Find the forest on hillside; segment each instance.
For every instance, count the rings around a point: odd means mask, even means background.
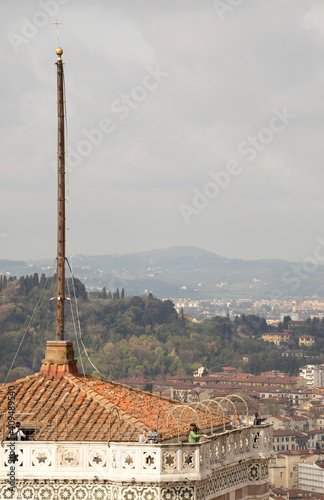
[[[204,366],[214,372],[221,371],[223,366],[233,366],[243,371],[258,374],[262,371],[277,369],[296,375],[299,367],[306,359],[282,358],[282,348],[262,340],[261,335],[269,329],[264,319],[254,315],[235,317],[233,322],[227,317],[218,316],[195,324],[182,311],[179,315],[170,300],[162,301],[150,294],[146,296],[127,296],[123,291],[87,293],[84,285],[79,280],[70,278],[66,282],[66,294],[72,300],[66,301],[66,320],[65,339],[73,342],[79,370],[94,375],[101,375],[113,380],[125,377],[143,376],[152,379],[162,379],[170,375],[191,374],[197,367]],[[0,383],[5,380],[16,353],[17,355],[7,380],[11,381],[39,371],[44,354],[47,340],[55,340],[55,300],[56,276],[49,278],[36,274],[19,278],[0,276]],[[317,344],[307,349],[307,363],[323,361],[318,355],[324,349],[324,322],[315,318],[306,322],[303,332],[315,335]],[[297,348],[297,337],[293,337],[288,347]],[[248,363],[243,365],[243,357],[248,358]],[[285,328],[285,323],[278,328]]]

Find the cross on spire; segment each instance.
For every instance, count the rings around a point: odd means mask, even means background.
[[[54,25],[56,25],[57,29],[57,33],[58,47],[60,47],[59,32],[59,25],[64,24],[60,22],[58,22],[57,18],[55,23],[51,23]]]

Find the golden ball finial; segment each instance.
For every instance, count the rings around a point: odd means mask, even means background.
[[[63,49],[59,47],[56,49],[56,54],[61,56],[63,53]]]

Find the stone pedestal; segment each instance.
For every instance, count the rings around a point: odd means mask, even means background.
[[[67,374],[79,375],[77,367],[77,361],[74,357],[74,353],[73,346],[72,342],[68,341],[48,341],[45,354],[45,358],[46,359],[42,360],[42,364],[40,372],[47,376],[62,377]]]

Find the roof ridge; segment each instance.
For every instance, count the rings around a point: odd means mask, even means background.
[[[144,393],[149,395],[150,397],[165,401],[172,403],[177,403],[177,405],[181,405],[182,403],[185,407],[185,404],[180,402],[177,400],[163,396],[160,396],[152,393],[148,391],[144,391],[138,388],[134,388],[134,387],[118,383],[119,382],[114,382],[109,380],[98,378],[98,383],[103,382],[107,382],[112,385],[116,387],[120,387],[129,391],[130,392],[134,392],[142,394]],[[79,377],[74,376],[74,375],[69,374],[64,376],[67,377],[65,378],[80,380],[81,383],[81,376]],[[101,396],[106,399],[109,401],[105,396]],[[96,382],[96,378],[92,381]],[[101,394],[96,391],[95,392],[97,394]],[[79,387],[79,383],[77,386]]]
[[[107,382],[108,382],[116,387],[121,387],[130,391],[133,392],[143,393],[148,394],[152,397],[167,401],[172,403],[183,404],[177,400],[163,396],[160,396],[152,393],[148,391],[145,391],[135,387],[130,386],[126,384],[122,384],[117,382],[107,380]],[[100,381],[104,380],[105,382],[105,379],[99,379]],[[194,385],[192,389],[195,389]]]

